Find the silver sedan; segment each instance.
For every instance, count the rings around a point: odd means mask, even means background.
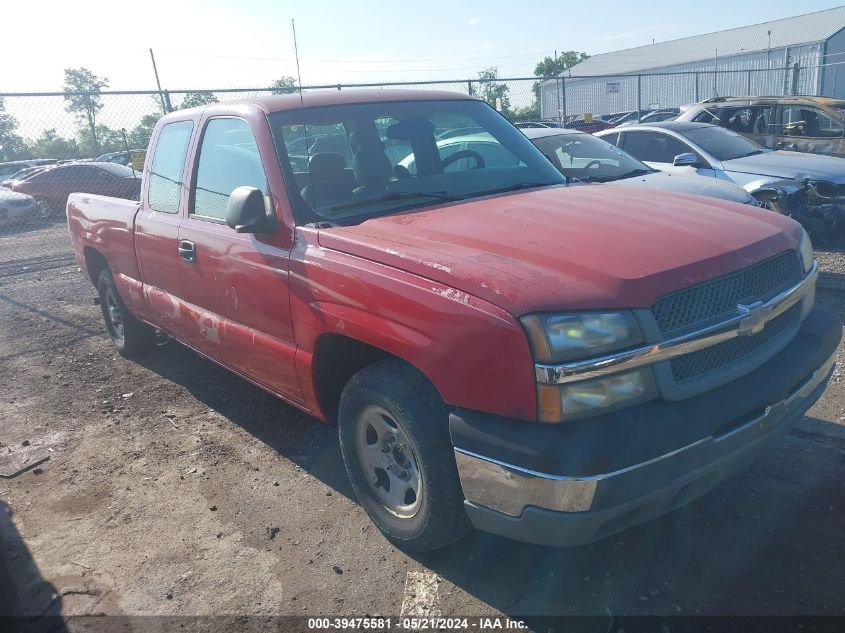
[[[652,167],[671,174],[702,176],[738,184],[767,206],[796,218],[817,233],[845,228],[845,159],[813,154],[769,149],[742,135],[724,128],[702,123],[670,121],[651,125],[641,125],[623,129],[602,131],[597,136],[615,145]]]
[[[659,189],[668,191],[706,196],[740,203],[757,204],[755,198],[741,187],[730,183],[716,180],[708,181],[690,176],[669,174],[657,170],[644,164],[623,151],[591,135],[574,130],[558,128],[554,129],[522,129],[523,133],[535,144],[571,183],[602,183]]]

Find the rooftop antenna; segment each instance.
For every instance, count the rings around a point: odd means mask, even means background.
[[[292,17],[291,22],[293,36],[297,74],[298,89],[302,114],[302,122],[308,172],[309,186],[313,205],[312,209],[315,216],[314,228],[321,228],[316,208],[316,195],[313,185],[313,176],[311,172],[310,159],[310,147],[307,130],[308,128],[306,120],[299,57],[295,25],[295,21]],[[307,206],[309,204],[308,200],[304,200]]]
[[[717,98],[720,96],[718,92],[717,80],[718,74],[718,47],[715,50],[714,60],[713,83],[713,92]]]

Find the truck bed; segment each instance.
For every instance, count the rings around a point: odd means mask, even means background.
[[[68,224],[76,258],[83,270],[91,277],[90,258],[90,249],[101,253],[113,269],[130,278],[140,280],[134,245],[134,228],[136,215],[140,207],[139,202],[113,197],[83,193],[74,193],[69,196],[67,207]],[[96,286],[98,280],[90,279]]]

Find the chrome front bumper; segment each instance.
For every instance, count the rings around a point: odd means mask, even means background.
[[[831,374],[834,364],[834,355],[830,357],[792,390],[787,397],[764,407],[761,412],[735,425],[721,435],[711,435],[655,458],[621,469],[593,476],[575,477],[548,474],[527,469],[500,461],[459,448],[454,449],[461,482],[467,502],[512,517],[519,517],[529,506],[557,512],[579,513],[591,510],[595,496],[604,488],[632,478],[648,478],[659,470],[669,470],[680,476],[689,471],[696,471],[698,479],[708,476],[708,467],[717,468],[716,461],[755,442],[786,430],[790,422],[796,421],[813,402],[808,400]]]

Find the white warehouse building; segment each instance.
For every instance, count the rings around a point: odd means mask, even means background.
[[[562,77],[545,81],[541,89],[541,110],[543,118],[551,119],[588,113],[599,115],[632,110],[675,107],[719,96],[802,94],[845,98],[845,6],[769,22],[592,56],[574,67]]]

